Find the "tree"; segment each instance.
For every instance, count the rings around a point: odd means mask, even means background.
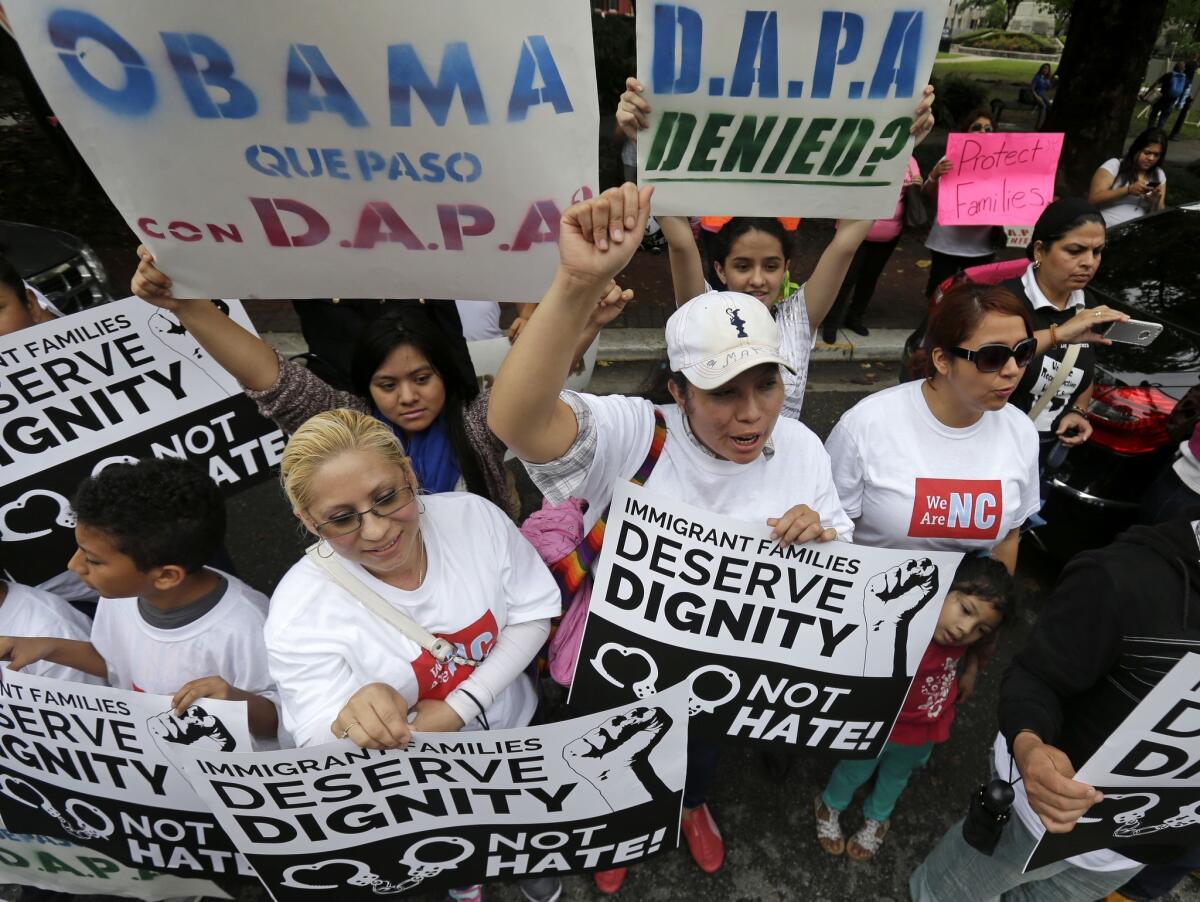
[[[991,15],[994,7],[996,20],[993,27],[1000,27],[1007,30],[1020,5],[1023,0],[966,0],[958,8],[963,9],[978,8],[987,10],[989,14],[989,23],[991,23]]]
[[[1059,83],[1046,128],[1066,133],[1060,170],[1069,192],[1084,195],[1097,166],[1107,158],[1122,156],[1128,129],[1148,62],[1164,20],[1169,0],[1141,0],[1137,4],[1124,0],[1075,0],[1062,58],[1058,69]]]

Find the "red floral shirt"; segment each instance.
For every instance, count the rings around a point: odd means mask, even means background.
[[[966,647],[943,646],[932,642],[924,654],[889,740],[900,745],[922,745],[929,742],[944,742],[948,737],[955,714],[955,702],[957,694],[957,670],[959,662],[966,651]]]

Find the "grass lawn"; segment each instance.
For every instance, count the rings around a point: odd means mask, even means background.
[[[945,55],[939,54],[933,70],[934,77],[938,78],[952,73],[971,77],[982,81],[1017,82],[1024,84],[1030,82],[1042,64],[1035,60],[991,58]]]
[[[943,60],[962,59],[966,58],[966,54],[942,52],[938,51],[936,58],[938,60]]]

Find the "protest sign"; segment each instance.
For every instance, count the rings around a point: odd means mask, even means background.
[[[692,734],[704,739],[783,743],[844,758],[872,758],[883,748],[935,626],[960,553],[889,551],[836,542],[783,547],[771,538],[769,526],[731,520],[651,493],[630,483],[617,481],[569,701],[580,709],[603,707],[682,682],[691,687]]]
[[[123,896],[147,901],[186,897],[232,898],[210,881],[180,877],[128,866],[109,857],[62,839],[52,837],[13,833],[0,830],[0,884],[18,884],[75,895]]]
[[[103,305],[0,337],[0,539],[3,543],[3,566],[10,578],[35,585],[63,571],[75,547],[75,518],[69,503],[79,482],[109,465],[149,457],[192,458],[230,495],[266,478],[281,456],[285,441],[281,431],[260,415],[232,376],[210,358],[169,312],[133,298]],[[254,331],[241,303],[219,303],[236,322]]]
[[[687,747],[686,687],[677,687],[618,709],[544,726],[503,731],[415,734],[406,750],[362,750],[349,741],[280,752],[226,755],[180,749],[175,759],[278,902],[321,899],[358,900],[474,884],[488,880],[617,867],[677,846]]]
[[[598,114],[589,8],[586,4],[533,0],[499,6],[490,0],[449,0],[417,6],[385,0],[360,0],[349,6],[316,0],[69,0],[64,4],[5,0],[25,57],[56,114],[135,234],[151,248],[179,297],[478,297],[501,301],[540,298],[556,269],[558,224],[564,207],[596,190]]]
[[[832,5],[811,0],[689,0],[685,3],[644,3],[638,7],[638,74],[653,112],[650,127],[638,141],[638,182],[655,186],[656,213],[885,218],[893,215],[913,144],[909,129],[932,67],[948,5],[947,0],[913,0],[902,5],[860,1]]]
[[[1027,861],[1026,871],[1083,853],[1104,849],[1128,853],[1139,845],[1174,846],[1182,851],[1200,845],[1200,654],[1189,653],[1182,657],[1146,696],[1075,775],[1075,780],[1095,786],[1105,798],[1086,812],[1069,833],[1045,834]],[[1145,650],[1151,655],[1156,651],[1150,639]]]
[[[172,713],[169,697],[43,678],[4,669],[0,692],[0,816],[8,830],[67,839],[132,866],[197,878],[254,876],[208,810],[164,754],[175,746],[226,751],[251,748],[245,703],[203,699],[179,717]]]
[[[1033,226],[1010,226],[1005,228],[1006,247],[1026,249],[1032,240]]]
[[[1054,196],[1055,178],[1063,142],[1062,133],[951,133],[948,137],[946,156],[953,166],[938,182],[938,222],[943,225],[983,225],[1010,226],[1033,225]]]

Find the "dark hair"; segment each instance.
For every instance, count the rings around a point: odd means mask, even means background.
[[[995,558],[968,554],[962,560],[953,578],[950,590],[977,597],[989,603],[1001,613],[1001,623],[1009,621],[1016,612],[1019,605],[1019,592],[1016,582],[1003,564]]]
[[[1122,179],[1128,184],[1135,180],[1137,174],[1136,156],[1150,144],[1157,144],[1163,149],[1156,166],[1161,168],[1166,163],[1169,140],[1167,133],[1163,130],[1158,128],[1150,128],[1139,134],[1133,141],[1120,163],[1117,176],[1114,180],[1114,184]]]
[[[790,260],[793,250],[793,241],[792,236],[778,219],[767,217],[734,217],[724,224],[717,233],[711,247],[714,262],[724,263],[730,254],[734,243],[740,238],[752,231],[761,231],[777,239],[781,246],[785,263]]]
[[[1042,64],[1039,68],[1037,74],[1040,75],[1044,69],[1048,76],[1052,71],[1050,63],[1047,62]]]
[[[1096,224],[1104,228],[1105,222],[1100,211],[1081,199],[1070,199],[1057,201],[1047,206],[1034,229],[1033,236],[1026,249],[1026,255],[1029,260],[1035,260],[1036,245],[1040,242],[1046,250],[1067,236],[1071,231],[1088,224]],[[1065,208],[1061,216],[1050,219],[1051,215],[1059,208]],[[1070,215],[1078,209],[1083,211],[1075,215]]]
[[[177,565],[192,573],[202,568],[219,551],[226,529],[226,512],[223,497],[215,482],[193,464],[186,460],[149,458],[134,464],[116,464],[85,480],[78,488],[72,504],[80,523],[107,533],[121,553],[127,555],[142,573],[161,566]]]
[[[930,315],[921,349],[914,353],[910,365],[913,376],[931,378],[937,374],[931,352],[936,348],[947,350],[958,347],[974,333],[987,314],[991,312],[1019,317],[1025,325],[1027,335],[1033,335],[1033,323],[1025,304],[1007,289],[997,285],[987,285],[963,281],[945,293]]]
[[[351,382],[354,392],[364,399],[375,409],[370,389],[373,377],[389,355],[401,346],[410,346],[423,356],[443,382],[445,389],[444,419],[460,470],[468,491],[490,500],[503,508],[507,499],[491,497],[480,461],[467,436],[465,421],[466,409],[479,393],[478,385],[466,377],[456,360],[454,347],[444,331],[417,307],[380,317],[367,326],[356,343],[351,363]]]
[[[969,131],[970,126],[977,120],[981,118],[986,118],[995,128],[996,120],[995,115],[990,109],[982,108],[977,108],[962,119],[958,130],[961,132]]]
[[[0,284],[11,289],[22,304],[28,305],[27,295],[23,279],[7,257],[0,253]]]

